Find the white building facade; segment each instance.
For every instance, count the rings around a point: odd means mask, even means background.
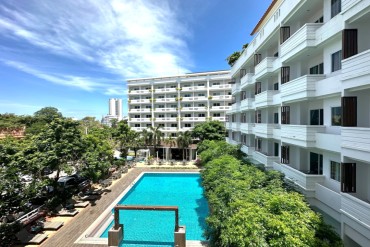
[[[122,99],[118,99],[112,98],[110,99],[109,100],[109,115],[112,116],[116,116],[119,121],[122,120]]]
[[[231,88],[230,75],[229,71],[216,71],[212,72],[192,73],[176,76],[135,79],[127,81],[129,91],[128,108],[128,113],[129,117],[128,121],[129,125],[133,130],[140,131],[149,127],[162,126],[161,130],[167,136],[176,136],[178,132],[190,130],[197,124],[210,120],[218,120],[224,123],[226,118],[225,112],[231,108]]]
[[[271,5],[253,31],[254,38],[231,69],[232,79],[236,82],[232,89],[233,100],[232,109],[227,112],[229,121],[226,126],[229,132],[228,141],[234,144],[242,144],[242,149],[254,163],[263,164],[266,169],[274,169],[282,172],[303,191],[311,205],[318,208],[335,227],[344,240],[346,246],[370,246],[370,8],[370,0],[275,0]]]

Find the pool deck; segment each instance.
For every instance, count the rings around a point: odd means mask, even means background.
[[[130,171],[108,188],[112,191],[103,195],[101,199],[96,201],[95,204],[91,205],[84,209],[60,229],[56,233],[41,244],[42,247],[63,247],[67,246],[72,247],[101,247],[105,245],[93,244],[76,244],[74,243],[83,233],[112,203],[126,188],[130,186],[137,176],[143,172],[196,172],[200,169],[183,169],[179,168],[175,169],[163,169],[159,167],[152,168],[142,167],[135,167],[137,168],[130,169]],[[188,247],[206,246],[205,244],[197,241],[192,241],[187,244]]]

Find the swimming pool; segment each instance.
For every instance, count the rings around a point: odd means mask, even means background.
[[[199,173],[144,173],[141,177],[116,203],[126,205],[145,205],[168,206],[179,206],[179,225],[186,225],[186,239],[199,241],[204,240],[203,233],[205,226],[205,219],[208,215],[208,204],[203,195],[203,190]],[[121,247],[136,247],[140,246],[161,247],[173,246],[175,221],[174,212],[158,211],[120,211],[120,223],[124,225],[124,240]],[[107,223],[101,224],[103,230],[97,231],[100,239],[107,239],[109,230],[113,224],[112,217],[110,217]],[[112,214],[113,210],[108,213]]]

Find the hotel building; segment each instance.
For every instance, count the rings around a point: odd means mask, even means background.
[[[135,79],[127,81],[129,91],[128,108],[128,113],[129,117],[128,121],[129,125],[133,130],[140,131],[149,127],[162,126],[161,131],[167,136],[176,136],[178,132],[190,130],[196,125],[211,119],[225,122],[225,111],[231,109],[231,79],[229,71],[215,71],[213,72],[192,73],[176,76]]]
[[[232,89],[233,100],[232,109],[227,112],[229,121],[227,125],[229,143],[242,144],[242,149],[254,163],[262,164],[267,169],[274,169],[280,171],[304,193],[312,206],[317,208],[336,229],[343,239],[346,246],[370,246],[370,7],[370,0],[274,0],[253,31],[254,38],[231,69],[232,80],[236,82]]]

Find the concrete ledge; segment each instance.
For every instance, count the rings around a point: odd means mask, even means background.
[[[119,225],[121,226],[117,229],[114,229],[114,227],[111,228],[108,233],[108,246],[116,246],[118,247],[123,239],[123,225]]]

